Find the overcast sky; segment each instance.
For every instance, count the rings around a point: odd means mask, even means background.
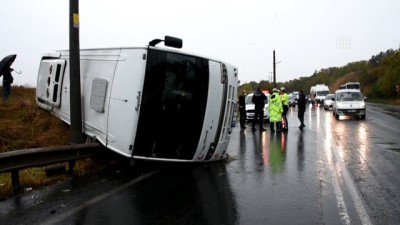
[[[396,49],[400,47],[400,0],[394,0],[255,0],[204,0],[200,1],[182,0],[160,0],[146,1],[124,0],[80,0],[80,48],[146,46],[151,39],[162,38],[166,35],[175,36],[183,39],[183,50],[222,60],[238,67],[240,81],[244,82],[268,80],[273,70],[272,61],[273,50],[276,50],[277,72],[277,81],[281,82],[312,75],[315,70],[336,66],[342,66],[354,61],[367,60],[373,55],[391,48]],[[12,73],[15,79],[14,84],[36,86],[36,79],[41,55],[48,50],[69,49],[69,0],[11,0],[4,1],[0,11],[0,58],[10,54],[18,55],[13,67],[23,74]]]

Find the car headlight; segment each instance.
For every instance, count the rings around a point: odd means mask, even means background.
[[[360,106],[361,108],[365,108],[366,104],[365,106],[365,102],[361,102]]]

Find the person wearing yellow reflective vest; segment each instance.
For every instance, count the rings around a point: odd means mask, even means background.
[[[286,94],[286,89],[283,87],[281,87],[281,97],[283,108],[282,118],[283,120],[282,129],[283,131],[287,131],[288,130],[288,126],[287,113],[289,109],[289,97],[287,93]]]
[[[273,91],[272,95],[270,96],[269,103],[269,110],[270,122],[270,126],[271,132],[275,132],[275,126],[276,128],[276,132],[280,132],[281,130],[281,125],[283,109],[281,98],[279,92],[280,91],[276,88],[274,88]]]

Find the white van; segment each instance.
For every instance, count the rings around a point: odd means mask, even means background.
[[[361,119],[365,119],[366,115],[366,109],[365,98],[359,90],[355,89],[339,89],[335,91],[335,96],[333,106],[333,115],[336,119],[340,119],[340,116],[346,116],[357,117]]]
[[[325,98],[329,93],[330,92],[328,86],[327,86],[323,84],[318,84],[316,85],[311,87],[310,90],[311,101],[315,103],[323,103],[323,102]]]

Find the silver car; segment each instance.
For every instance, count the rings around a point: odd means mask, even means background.
[[[341,115],[342,116],[346,116],[357,117],[361,119],[365,119],[366,115],[366,105],[364,100],[365,98],[360,91],[361,90],[349,89],[338,89],[340,90],[336,90],[335,95],[333,106],[333,116],[337,119],[339,119]]]
[[[335,95],[333,94],[329,94],[325,97],[324,101],[323,106],[325,110],[332,110],[333,106],[333,100],[335,97]]]

